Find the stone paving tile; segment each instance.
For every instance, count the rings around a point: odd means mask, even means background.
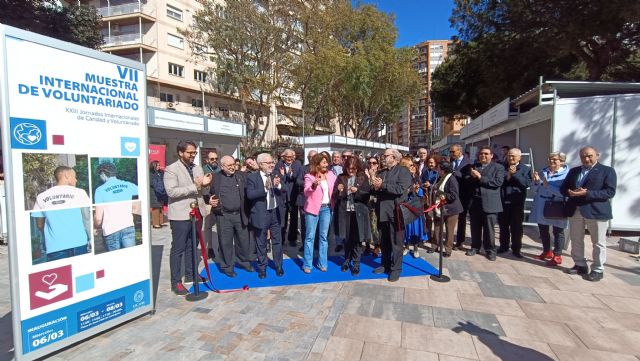
[[[558,290],[557,286],[547,278],[542,278],[530,276],[526,276],[517,274],[498,274],[498,276],[504,285],[518,286],[531,287],[537,289],[545,289]]]
[[[401,342],[402,329],[401,327],[402,323],[398,321],[388,320],[384,320],[373,318],[346,314],[342,314],[332,336],[347,338],[364,341],[369,341],[381,344],[400,346]]]
[[[541,342],[489,335],[482,335],[478,336],[473,336],[473,341],[477,352],[481,361],[497,361],[506,360],[529,361],[546,361],[557,360],[556,356],[548,344]]]
[[[448,273],[451,278],[455,280],[467,281],[474,282],[481,282],[481,279],[477,272],[472,269],[468,262],[464,261],[451,260],[447,262]]]
[[[321,359],[323,361],[345,360],[343,361],[359,360],[361,356],[364,343],[363,341],[338,337],[330,337]]]
[[[523,300],[533,302],[544,302],[532,287],[510,286],[502,284],[502,283],[495,273],[483,272],[479,272],[482,282],[478,283],[479,286],[484,296],[516,300]]]
[[[528,318],[543,321],[549,321],[569,323],[578,322],[578,323],[590,325],[591,327],[598,328],[602,327],[602,322],[610,318],[606,309],[578,307],[566,305],[548,304],[534,303],[519,301],[519,304]]]
[[[556,278],[549,279],[561,290],[568,291],[605,295],[636,298],[640,298],[640,287],[633,286],[629,286],[625,284],[607,283],[602,281],[595,283],[583,280],[580,276],[570,276],[573,277],[568,279]],[[613,278],[605,275],[605,279]]]
[[[452,356],[451,355],[439,354],[438,357],[439,357],[439,361],[461,361],[478,360],[476,359],[472,359],[460,357]]]
[[[583,348],[570,347],[561,345],[550,344],[550,347],[557,356],[559,361],[600,361],[605,360],[628,361],[636,361],[639,359],[632,355],[611,352],[594,350]]]
[[[364,348],[360,360],[365,361],[373,360],[380,361],[438,361],[438,354],[434,353],[414,350],[393,346],[377,344],[370,342],[365,342]]]
[[[526,317],[518,303],[514,300],[481,296],[477,295],[459,294],[459,299],[463,310],[497,314],[521,317]]]
[[[409,303],[457,309],[461,309],[460,303],[456,292],[448,291],[440,291],[416,289],[405,289],[405,295],[404,297],[405,303]]]
[[[434,325],[432,307],[416,304],[408,304],[388,302],[384,302],[376,300],[364,299],[354,299],[344,309],[344,314],[351,314],[382,319],[414,323],[432,326]]]
[[[418,325],[405,322],[402,326],[402,347],[420,351],[435,352],[435,353],[472,359],[477,359],[477,354],[470,335],[463,332],[457,332],[447,329]]]
[[[465,281],[455,280],[453,279],[448,282],[442,282],[430,281],[429,285],[429,289],[433,291],[454,291],[460,293],[477,295],[481,296],[482,293],[476,282]]]
[[[505,334],[500,325],[495,315],[486,313],[470,311],[456,310],[434,307],[433,310],[433,318],[435,327],[444,328],[454,330],[462,328],[464,331],[468,328],[478,332],[479,333],[487,333],[500,336],[504,336]]]
[[[618,312],[622,312],[640,314],[640,299],[623,297],[612,296],[604,295],[595,295],[595,297],[601,301],[613,310]]]
[[[349,295],[353,297],[358,297],[382,300],[382,301],[397,302],[403,302],[404,294],[404,289],[400,288],[385,286],[381,286],[366,284],[355,284],[352,289]]]
[[[507,337],[535,341],[560,344],[570,346],[584,346],[581,342],[569,328],[567,325],[555,322],[534,320],[508,316],[496,315],[497,318]]]
[[[469,264],[471,269],[478,272],[487,272],[503,274],[513,274],[515,275],[520,274],[516,271],[516,267],[512,266],[511,264],[494,262],[475,262]]]
[[[595,328],[578,324],[568,324],[571,329],[589,349],[629,354],[640,355],[640,331],[622,330],[599,328]]]
[[[580,307],[601,308],[608,309],[607,305],[597,298],[590,294],[566,291],[539,289],[534,289],[538,294],[546,303],[555,304],[567,305]],[[640,299],[637,303],[640,304]]]
[[[634,286],[640,286],[640,274],[617,273],[611,273],[611,274],[627,283],[628,284]]]

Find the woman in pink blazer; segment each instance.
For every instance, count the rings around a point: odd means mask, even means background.
[[[304,246],[304,259],[303,270],[306,274],[311,272],[313,257],[313,247],[317,227],[319,227],[319,256],[317,267],[324,272],[327,270],[327,258],[328,246],[327,235],[331,221],[333,205],[331,201],[331,197],[336,179],[336,177],[332,172],[328,171],[328,162],[322,154],[317,154],[310,160],[310,172],[304,176],[304,193],[306,200],[304,207],[305,214],[306,230]]]

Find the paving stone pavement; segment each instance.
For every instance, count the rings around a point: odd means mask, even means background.
[[[394,284],[382,279],[253,289],[243,293],[211,294],[205,301],[190,303],[170,292],[168,261],[170,230],[153,230],[154,282],[156,289],[156,314],[141,317],[50,356],[51,360],[377,360],[451,361],[456,360],[631,360],[640,361],[640,266],[637,259],[617,250],[617,238],[610,239],[605,279],[598,283],[591,283],[578,277],[565,274],[562,267],[549,268],[534,258],[540,251],[540,244],[525,236],[525,259],[521,260],[506,255],[491,263],[480,255],[469,257],[458,251],[445,262],[444,273],[452,277],[451,283],[437,283],[426,277],[403,278]],[[12,359],[11,308],[9,292],[0,295],[0,360]],[[7,246],[0,246],[0,266],[8,271]],[[0,273],[0,286],[9,289],[9,276],[7,271]],[[427,260],[437,266],[437,255],[422,253]],[[564,268],[574,265],[567,253]],[[534,229],[527,229],[527,235],[535,235]]]

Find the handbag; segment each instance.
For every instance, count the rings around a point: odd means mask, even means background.
[[[562,219],[567,218],[565,207],[565,200],[546,200],[543,207],[543,214],[544,218],[551,219]]]

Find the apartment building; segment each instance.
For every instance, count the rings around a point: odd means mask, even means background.
[[[103,26],[102,31],[105,42],[102,51],[129,58],[146,64],[148,106],[156,109],[195,115],[232,122],[242,123],[248,117],[253,120],[252,124],[258,127],[258,136],[264,134],[265,144],[288,143],[301,132],[299,124],[301,111],[299,104],[284,106],[249,104],[248,114],[243,113],[239,99],[216,88],[208,81],[209,74],[207,70],[215,64],[208,61],[196,60],[192,55],[188,45],[177,29],[187,28],[191,24],[194,14],[201,6],[198,0],[88,0],[83,2],[95,6],[102,16]],[[322,123],[316,128],[316,133],[333,133],[333,129]]]
[[[447,55],[453,44],[451,40],[428,40],[415,45],[418,55],[414,63],[414,68],[419,74],[423,87],[420,96],[412,101],[408,106],[406,111],[402,114],[392,130],[392,139],[399,144],[408,145],[412,153],[421,148],[430,148],[432,144],[441,138],[459,130],[463,125],[464,121],[457,120],[451,121],[447,119],[437,117],[437,104],[431,104],[429,97],[429,92],[431,88],[431,77],[436,68],[445,61]]]

